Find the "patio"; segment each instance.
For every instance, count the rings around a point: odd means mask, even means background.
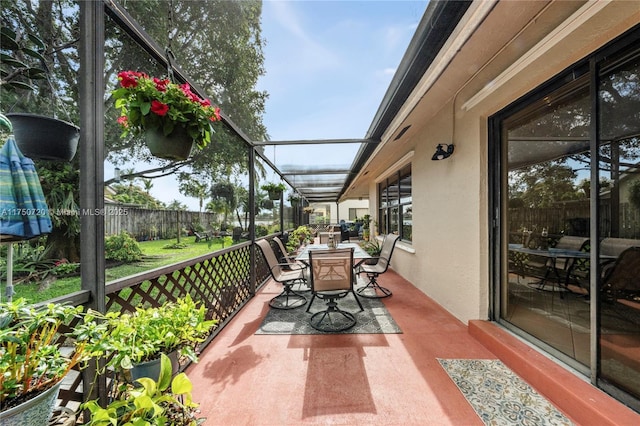
[[[402,330],[402,334],[284,335],[255,335],[269,308],[268,300],[280,291],[280,286],[270,280],[229,323],[202,353],[199,363],[190,366],[187,372],[194,384],[194,396],[201,405],[202,416],[219,425],[349,424],[424,425],[470,425],[483,423],[438,362],[437,358],[500,359],[550,400],[577,424],[622,425],[637,422],[637,414],[535,351],[505,331],[487,322],[478,321],[466,326],[392,270],[379,279],[393,291],[393,297],[384,300],[385,305]]]

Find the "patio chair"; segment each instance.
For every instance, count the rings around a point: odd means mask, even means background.
[[[322,244],[327,244],[331,235],[333,236],[333,240],[336,242],[340,242],[341,234],[340,232],[335,232],[331,231],[333,232],[320,232],[318,233],[319,237],[319,243]]]
[[[379,285],[376,278],[387,271],[396,243],[400,236],[393,234],[387,234],[384,239],[381,250],[380,255],[372,258],[365,259],[366,261],[360,262],[357,266],[357,274],[365,273],[369,280],[366,286],[358,288],[356,291],[360,296],[370,298],[382,298],[391,296],[392,292],[388,289]],[[377,260],[376,264],[370,264],[372,260]]]
[[[294,291],[291,287],[296,283],[306,283],[306,279],[304,273],[304,266],[300,265],[290,265],[287,263],[279,263],[273,250],[268,240],[263,239],[256,242],[256,244],[261,250],[270,272],[273,279],[283,285],[283,291],[278,295],[271,299],[269,304],[272,308],[279,309],[292,309],[300,307],[306,304],[306,298],[302,295]],[[289,269],[287,270],[283,269],[286,265]]]
[[[611,268],[604,272],[601,288],[604,296],[603,300],[625,304],[624,301],[630,301],[640,304],[640,247],[630,247],[620,254]]]
[[[313,314],[310,319],[310,325],[317,330],[334,332],[349,329],[358,322],[352,313],[342,310],[338,305],[338,300],[352,293],[360,308],[360,313],[364,309],[354,291],[354,286],[355,277],[353,265],[353,257],[354,247],[344,249],[316,250],[309,252],[311,290],[313,295],[306,312],[308,313],[316,297],[326,301],[326,309]]]

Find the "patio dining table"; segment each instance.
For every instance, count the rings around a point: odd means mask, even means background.
[[[311,244],[304,247],[302,251],[296,256],[296,260],[298,260],[306,263],[309,259],[309,252],[315,250],[328,250],[329,248],[327,244]],[[354,260],[360,260],[372,257],[357,243],[340,243],[337,245],[337,249],[354,247]]]
[[[509,244],[508,248],[510,252],[515,252],[542,257],[547,259],[546,266],[546,271],[538,285],[538,289],[543,289],[547,281],[553,281],[567,288],[568,280],[568,275],[563,279],[559,272],[560,268],[555,265],[559,259],[586,260],[590,259],[592,253],[585,251],[557,248],[541,249],[535,249],[524,247],[520,244]],[[600,254],[600,261],[609,261],[616,258],[615,256],[605,255]],[[552,273],[555,277],[555,280],[551,280]]]

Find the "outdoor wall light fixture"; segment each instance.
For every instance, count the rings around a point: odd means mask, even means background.
[[[438,144],[437,147],[436,151],[432,157],[432,160],[441,160],[445,159],[449,157],[453,154],[454,150],[454,145],[452,144]],[[446,146],[446,151],[445,149]]]

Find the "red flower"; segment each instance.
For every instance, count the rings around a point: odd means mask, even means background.
[[[171,82],[167,79],[162,80],[154,77],[153,80],[153,81],[155,84],[157,90],[161,92],[166,92],[167,86],[167,85]]]
[[[123,71],[118,74],[118,78],[120,81],[121,86],[124,88],[136,87],[138,83],[137,82],[137,78],[136,73],[129,71]]]
[[[201,100],[200,103],[201,105],[207,107],[205,106],[210,106],[211,104],[209,100],[210,99],[203,99],[205,100]]]
[[[168,105],[154,99],[151,103],[151,112],[155,113],[157,115],[161,116],[165,116],[167,113],[169,109]]]
[[[118,116],[117,122],[123,127],[127,128],[128,126],[128,117],[126,116],[120,116],[119,118]]]
[[[214,112],[216,120],[211,120],[214,121],[220,121],[221,119],[220,112],[220,108],[218,107],[216,107]]]

